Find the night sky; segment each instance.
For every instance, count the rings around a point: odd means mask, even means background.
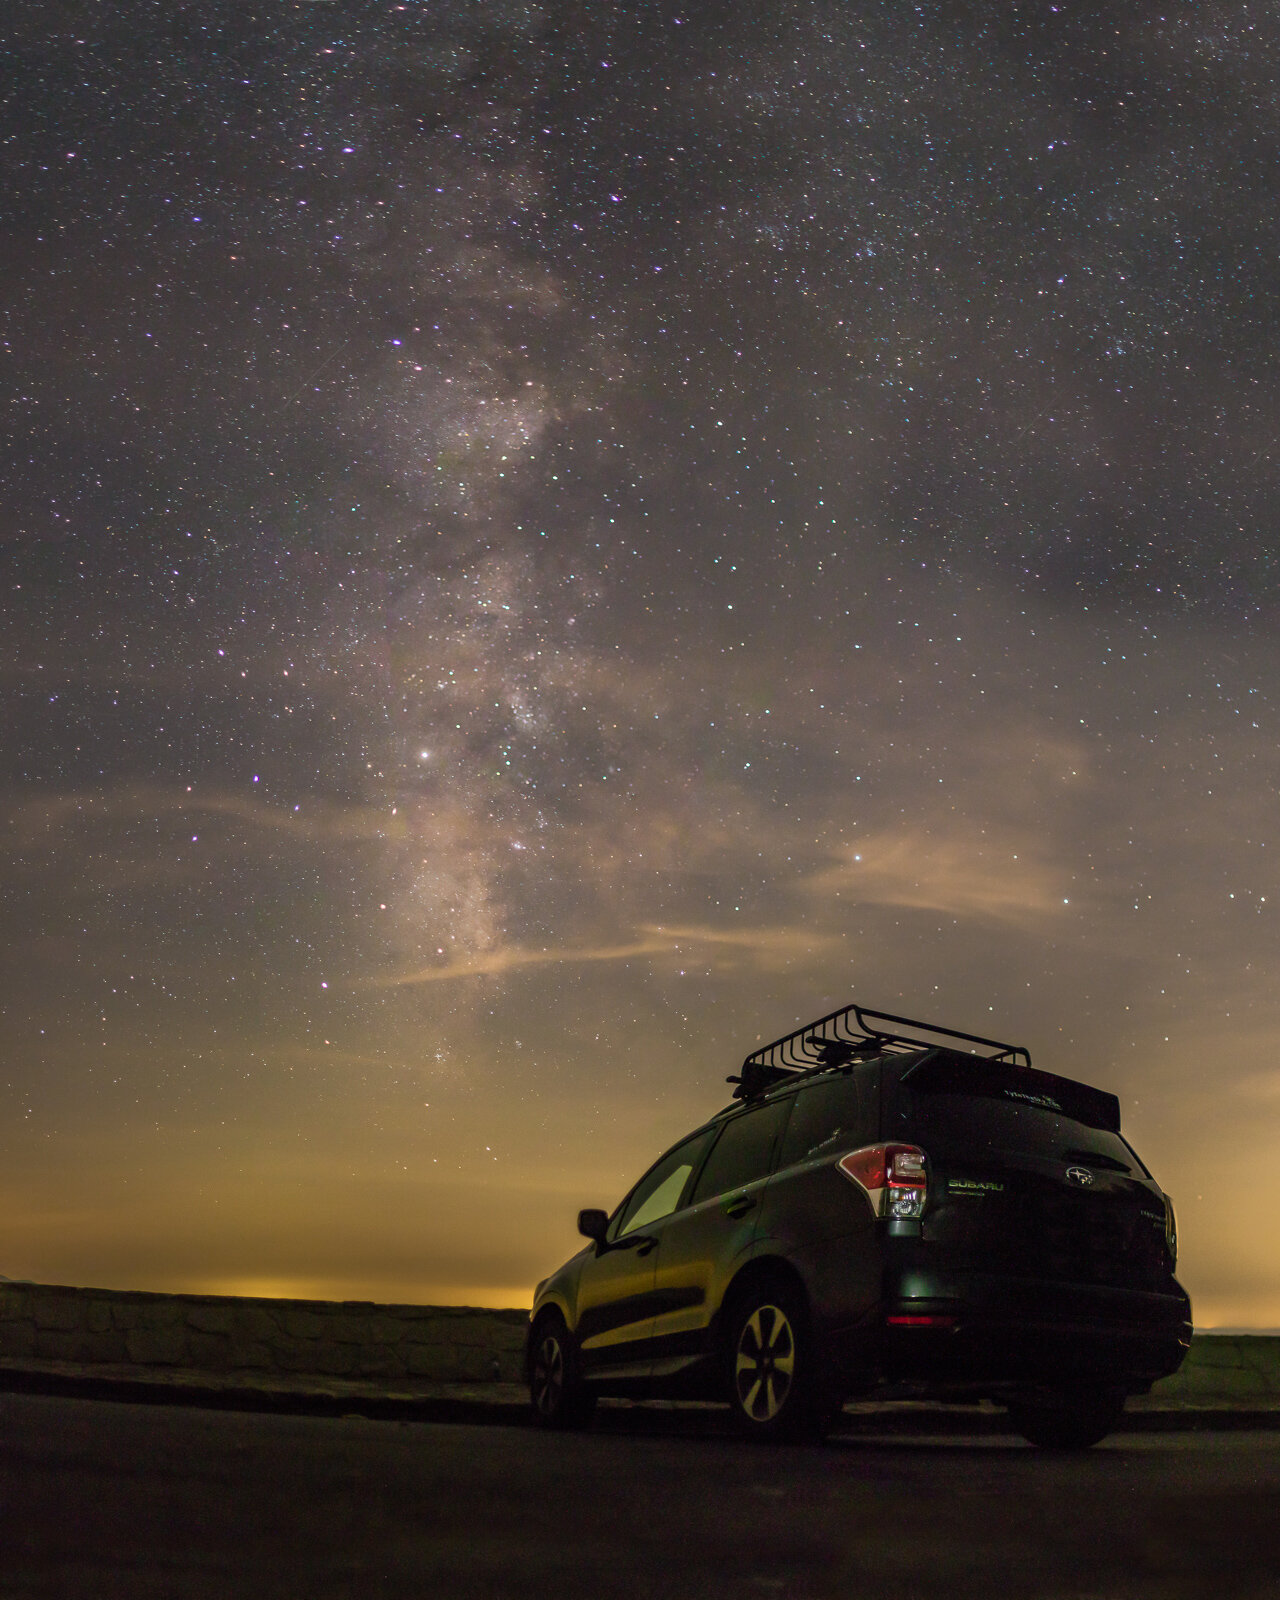
[[[1128,1135],[1178,1205],[1184,1278],[1202,1326],[1280,1325],[1280,1105],[1277,425],[1280,421],[1277,15],[1241,4],[615,3],[38,0],[4,20],[3,668],[0,1274],[114,1287],[519,1305],[575,1244],[576,1208],[612,1204],[656,1153],[727,1100],[724,1078],[753,1046],[850,999],[1028,1045],[1036,1063],[1119,1092]]]

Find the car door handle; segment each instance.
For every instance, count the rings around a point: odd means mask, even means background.
[[[725,1203],[724,1210],[729,1217],[737,1219],[743,1216],[757,1204],[756,1197],[747,1195],[741,1195]]]
[[[645,1236],[638,1240],[636,1246],[636,1255],[642,1257],[647,1256],[657,1245],[659,1241],[657,1237],[651,1236]]]

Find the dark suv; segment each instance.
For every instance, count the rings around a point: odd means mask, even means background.
[[[583,1210],[577,1226],[592,1243],[536,1288],[526,1351],[534,1415],[549,1427],[585,1425],[600,1394],[728,1399],[745,1431],[761,1438],[817,1437],[850,1397],[1000,1402],[1026,1439],[1058,1448],[1091,1446],[1114,1426],[1128,1397],[1178,1369],[1190,1342],[1190,1303],[1174,1276],[1176,1240],[1172,1205],[1120,1132],[1119,1103],[1111,1094],[1033,1068],[1024,1049],[850,1005],[754,1052],[744,1063],[732,1104],[660,1157],[613,1212]]]

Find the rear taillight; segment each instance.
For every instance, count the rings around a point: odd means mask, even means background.
[[[1176,1219],[1173,1205],[1167,1193],[1163,1198],[1165,1214],[1165,1237],[1170,1259],[1170,1270],[1176,1269],[1177,1261],[1177,1234]]]
[[[863,1189],[876,1216],[898,1219],[921,1218],[925,1208],[928,1185],[927,1158],[924,1151],[914,1146],[890,1143],[864,1147],[841,1158],[838,1165],[843,1174]]]

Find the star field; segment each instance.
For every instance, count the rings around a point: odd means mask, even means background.
[[[1280,1232],[1270,1223],[1242,1239],[1220,1173],[1280,1136],[1274,988],[1277,735],[1276,23],[1251,6],[792,3],[780,7],[303,1],[267,7],[45,0],[9,29],[0,140],[9,224],[3,307],[5,521],[0,1272],[51,1282],[517,1304],[570,1246],[577,1207],[612,1203],[658,1150],[723,1101],[722,1079],[754,1044],[850,998],[1028,1044],[1038,1063],[1118,1090],[1135,1144],[1179,1205],[1186,1282],[1204,1324],[1280,1325]]]

